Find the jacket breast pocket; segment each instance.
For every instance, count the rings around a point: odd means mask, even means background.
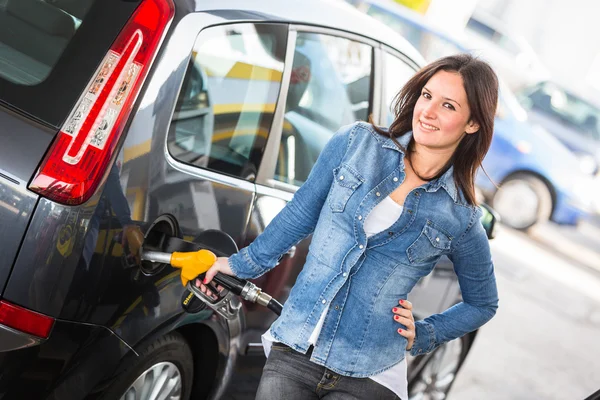
[[[365,180],[356,172],[345,165],[341,165],[341,166],[333,170],[333,182],[330,190],[328,202],[332,212],[343,212],[346,204],[352,195],[356,190]]]
[[[450,250],[453,237],[441,230],[435,227],[431,221],[427,220],[427,222],[418,238],[407,248],[407,257],[412,264],[431,262],[443,254],[447,254]]]

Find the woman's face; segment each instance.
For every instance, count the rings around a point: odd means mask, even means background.
[[[470,111],[461,75],[455,72],[439,71],[429,79],[425,85],[415,106],[412,123],[414,140],[418,146],[423,146],[433,151],[454,151],[465,134],[471,134],[477,132],[479,125],[470,120]]]

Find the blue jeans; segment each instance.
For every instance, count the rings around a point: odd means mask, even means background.
[[[400,399],[391,390],[368,378],[358,378],[341,376],[326,368],[310,361],[311,347],[307,354],[300,353],[281,343],[274,343],[264,368],[262,376],[256,396],[256,400],[308,400],[312,399],[343,400],[353,399],[358,400],[393,400]]]

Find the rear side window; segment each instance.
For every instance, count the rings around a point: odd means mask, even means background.
[[[285,50],[287,43],[287,25],[257,24],[240,24],[214,27],[202,31],[196,41],[170,127],[168,139],[168,149],[173,157],[187,164],[214,170],[253,181],[255,177],[271,126],[283,75]]]
[[[54,127],[60,127],[68,116],[115,39],[141,1],[105,0],[0,0],[0,104],[19,110],[31,117]]]
[[[25,85],[35,85],[45,80],[76,32],[91,5],[94,0],[5,0],[0,2],[0,76],[14,83]]]

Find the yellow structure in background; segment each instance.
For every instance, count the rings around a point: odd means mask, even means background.
[[[431,2],[431,0],[394,0],[397,2],[402,5],[412,9],[422,14],[426,13]]]

